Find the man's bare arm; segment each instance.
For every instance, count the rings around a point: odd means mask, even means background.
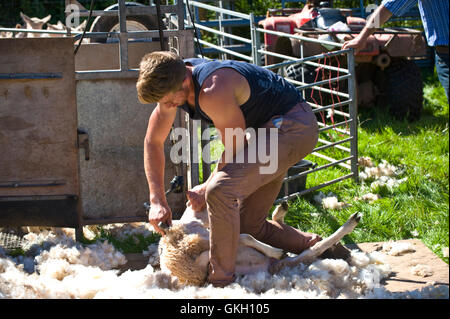
[[[197,186],[190,191],[187,192],[188,198],[192,206],[193,210],[202,210],[205,204],[205,194],[207,186],[217,172],[221,170],[226,164],[230,160],[245,147],[245,132],[246,126],[244,116],[240,108],[240,104],[247,99],[250,93],[248,84],[245,79],[234,71],[224,69],[217,72],[217,76],[213,76],[205,81],[203,89],[200,94],[199,98],[199,102],[202,109],[211,119],[219,132],[225,149],[215,169],[211,174],[206,182]],[[226,128],[233,129],[238,129],[232,137],[227,139],[226,134],[232,132]]]
[[[149,188],[151,208],[149,214],[149,221],[157,232],[164,233],[157,225],[161,221],[171,224],[171,212],[166,199],[164,188],[164,170],[165,164],[164,147],[164,143],[169,133],[176,114],[176,108],[172,109],[162,108],[159,104],[152,113],[150,117],[144,144],[144,166]]]
[[[358,35],[357,37],[351,40],[344,43],[342,49],[354,48],[356,54],[365,47],[368,37],[374,33],[376,29],[381,27],[384,23],[388,21],[392,15],[392,14],[387,8],[382,5],[380,5],[370,17],[362,31]]]

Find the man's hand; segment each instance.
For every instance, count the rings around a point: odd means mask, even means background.
[[[158,228],[158,224],[161,222],[165,223],[169,226],[173,225],[172,224],[172,214],[171,210],[167,204],[153,204],[152,202],[149,212],[149,222],[158,233],[162,235],[166,235],[165,234],[164,230],[159,227]]]
[[[367,42],[367,38],[360,36],[358,36],[353,39],[345,42],[343,45],[342,49],[348,49],[352,48],[355,50],[354,53],[355,55],[359,53],[359,51],[360,51],[365,48]]]
[[[381,28],[384,23],[389,20],[392,14],[389,10],[382,5],[380,5],[369,17],[363,30],[359,33],[357,37],[349,41],[346,41],[343,46],[342,49],[354,48],[355,50],[354,54],[356,54],[366,46],[367,38],[375,32],[377,28]]]
[[[191,206],[192,210],[195,211],[199,211],[203,210],[206,206],[206,200],[205,196],[206,190],[206,183],[205,183],[198,185],[191,189],[190,191],[186,191],[186,195],[188,200],[187,205],[187,206]]]

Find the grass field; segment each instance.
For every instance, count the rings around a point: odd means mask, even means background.
[[[437,76],[430,71],[424,71],[424,114],[420,120],[412,123],[395,121],[383,110],[376,109],[368,110],[359,110],[358,146],[359,156],[369,156],[376,165],[385,160],[403,170],[402,178],[407,177],[406,181],[391,190],[384,186],[374,191],[383,197],[371,204],[354,200],[354,196],[359,196],[370,191],[368,183],[363,182],[357,183],[351,179],[320,189],[326,194],[330,192],[334,193],[340,201],[346,202],[352,205],[341,210],[326,210],[312,200],[316,192],[308,194],[291,202],[287,223],[303,230],[326,236],[332,233],[354,212],[363,212],[363,220],[352,234],[343,239],[345,243],[373,242],[415,238],[419,239],[448,264],[448,257],[443,257],[442,249],[449,245],[449,108],[444,91],[437,80]],[[340,169],[326,173],[313,173],[308,175],[307,187],[311,187],[334,176]]]

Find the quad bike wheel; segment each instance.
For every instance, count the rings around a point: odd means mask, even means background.
[[[389,67],[385,69],[386,87],[386,92],[389,109],[390,114],[398,120],[402,120],[406,118],[410,121],[414,121],[420,118],[423,108],[423,84],[419,67],[413,61],[400,58],[398,59],[393,59]]]
[[[127,31],[135,31],[158,30],[158,21],[156,15],[152,16],[148,15],[138,15],[136,16],[128,16],[126,21]],[[91,27],[90,32],[110,32],[119,31],[120,27],[118,16],[98,16],[94,21]],[[116,42],[119,40],[115,38],[92,38],[91,42],[103,43],[110,42]],[[106,8],[105,10],[118,10],[118,4],[114,4]],[[142,4],[133,2],[127,2],[125,6],[143,6]],[[159,41],[159,37],[155,38],[151,38],[152,41]]]

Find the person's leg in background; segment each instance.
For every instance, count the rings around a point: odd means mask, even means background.
[[[449,87],[449,59],[448,46],[447,48],[447,53],[443,52],[437,52],[440,51],[437,47],[436,49],[435,60],[436,69],[439,80],[441,84],[444,88],[447,98],[448,103],[449,101],[449,97],[448,93]]]

